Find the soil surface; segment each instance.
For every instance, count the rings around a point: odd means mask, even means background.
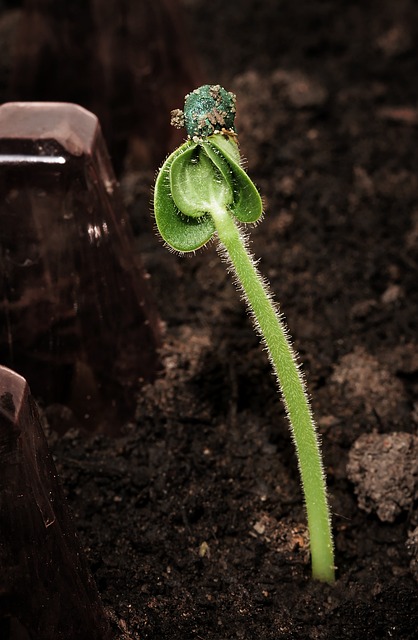
[[[332,586],[311,581],[305,515],[295,455],[282,405],[267,358],[214,245],[189,258],[172,255],[156,238],[149,210],[151,174],[127,172],[121,177],[137,237],[165,325],[163,367],[157,381],[140,392],[136,418],[116,440],[100,436],[87,439],[72,430],[61,438],[50,432],[50,441],[79,534],[118,640],[277,640],[414,639],[418,622],[418,537],[417,486],[418,366],[417,343],[418,291],[418,186],[416,137],[418,124],[418,6],[411,0],[359,2],[247,0],[236,3],[183,0],[191,40],[208,82],[219,83],[237,94],[239,137],[249,171],[264,197],[265,219],[251,231],[251,248],[279,301],[304,368],[322,441],[335,533],[337,582]]]

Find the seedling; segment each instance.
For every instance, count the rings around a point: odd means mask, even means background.
[[[192,252],[203,246],[215,235],[218,240],[218,251],[222,259],[227,261],[235,274],[237,284],[243,293],[257,330],[266,346],[283,398],[296,450],[307,512],[313,577],[329,583],[334,582],[334,562],[331,523],[320,446],[303,376],[283,318],[271,295],[268,282],[261,276],[248,249],[241,225],[258,222],[262,214],[262,201],[256,188],[242,167],[234,123],[235,113],[235,96],[218,85],[213,86],[205,85],[186,96],[184,111],[176,110],[172,113],[172,125],[179,127],[186,126],[188,139],[167,158],[157,176],[154,195],[154,210],[158,230],[168,246],[180,253]]]

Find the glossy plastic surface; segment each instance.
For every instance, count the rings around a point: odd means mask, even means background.
[[[0,366],[0,626],[0,637],[5,640],[110,640],[109,629],[105,613],[79,544],[65,501],[41,426],[37,409],[25,380],[13,371]]]
[[[159,322],[148,287],[147,276],[140,263],[97,118],[93,114],[74,104],[60,103],[9,103],[0,107],[0,362],[16,370],[27,379],[36,398],[48,407],[51,421],[62,431],[74,426],[82,426],[91,430],[113,432],[133,416],[136,394],[142,381],[152,380],[158,367]]]

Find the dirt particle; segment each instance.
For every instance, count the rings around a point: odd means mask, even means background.
[[[396,419],[400,402],[404,401],[405,391],[401,380],[391,373],[377,358],[370,354],[363,347],[356,347],[354,351],[344,356],[334,371],[331,380],[343,387],[344,395],[352,401],[353,405],[358,405],[359,401],[363,403],[367,413],[377,413],[381,419]]]
[[[279,521],[269,514],[265,513],[261,513],[258,519],[253,525],[250,535],[259,537],[263,540],[265,544],[273,549],[284,558],[290,561],[295,561],[304,564],[308,564],[310,556],[308,531],[306,525],[293,523],[285,519]]]
[[[364,434],[357,439],[350,451],[347,472],[348,478],[354,483],[358,501],[359,507],[369,513],[376,512],[381,521],[394,522],[396,518],[402,511],[410,509],[418,495],[418,436],[401,432],[395,432],[390,434]]]
[[[403,290],[401,286],[397,284],[390,284],[381,296],[381,300],[383,304],[388,305],[395,303],[398,299],[402,297],[403,293]]]
[[[183,111],[179,109],[175,109],[171,111],[171,119],[170,124],[176,128],[180,129],[184,127],[185,125],[185,120]]]
[[[406,546],[407,550],[411,557],[410,568],[412,574],[418,582],[418,526],[410,532],[407,539]]]

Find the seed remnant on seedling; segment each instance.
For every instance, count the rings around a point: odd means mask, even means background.
[[[189,93],[185,99],[184,112],[179,109],[172,111],[172,115],[171,124],[179,129],[185,127],[190,138],[200,138],[213,135],[217,132],[222,130],[235,132],[234,124],[236,109],[236,96],[232,93],[225,90],[219,85],[205,85]]]

